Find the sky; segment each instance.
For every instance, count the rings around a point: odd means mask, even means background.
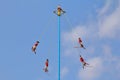
[[[58,0],[54,1],[48,0],[0,0],[0,45],[1,43],[0,50],[0,80],[57,80],[58,78],[58,21],[58,16],[53,13],[53,12],[57,7],[59,5],[67,12],[61,16],[60,19],[61,36],[60,37],[61,45],[60,43],[61,51],[61,58],[60,56],[61,62],[61,80],[102,80],[120,80],[120,54],[119,56],[120,50],[119,48],[120,42],[120,0],[68,0],[70,1],[64,0]],[[82,64],[79,60],[79,54],[89,63],[91,67],[82,68]],[[30,49],[37,40],[41,41],[37,48],[37,54],[35,55]],[[86,50],[79,48],[74,48],[75,46],[79,46],[78,42],[78,37],[82,38],[84,46],[86,47]],[[44,68],[46,59],[49,59],[49,72],[47,73],[44,72],[43,69]]]

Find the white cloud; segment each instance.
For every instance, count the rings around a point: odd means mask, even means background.
[[[102,59],[108,63],[113,64],[112,62],[118,62],[119,61],[117,56],[114,56],[115,53],[112,52],[112,47],[108,45],[103,45],[102,47],[103,53],[102,57],[104,57]]]
[[[63,32],[62,35],[63,44],[64,43],[72,43],[77,42],[79,36],[80,37],[83,39],[86,39],[91,38],[91,39],[97,35],[94,33],[98,33],[95,31],[95,26],[94,28],[93,23],[91,27],[91,25],[87,26],[88,25],[84,26],[78,26],[74,27],[71,31],[67,32]]]
[[[70,48],[69,48],[65,50],[65,53],[64,51],[65,56],[69,56],[73,54],[71,53],[74,53],[74,50],[72,48],[74,47]]]
[[[111,51],[111,47],[108,45],[103,45],[103,50],[104,56],[108,56],[111,57],[112,52]]]
[[[104,63],[103,62],[104,66],[104,74],[107,74],[107,78],[109,76],[111,78],[115,78],[113,79],[119,80],[120,79],[119,74],[120,76],[120,69],[119,71],[120,67],[120,59],[119,61],[120,56],[115,56],[116,53],[113,53],[112,48],[111,46],[107,45],[103,45],[102,47],[103,51],[103,55],[101,56],[102,60]]]
[[[82,26],[78,26],[74,28],[73,27],[72,31],[68,32],[64,32],[63,35],[63,37],[64,41],[68,42],[69,40],[71,42],[77,39],[79,38],[77,37],[82,37],[87,36],[88,32],[86,27]]]
[[[79,78],[82,80],[93,80],[97,78],[101,75],[103,68],[103,67],[102,63],[101,58],[97,57],[95,58],[94,58],[88,61],[88,63],[93,67],[88,68],[90,67],[85,67],[87,68],[83,70],[83,69],[80,70],[78,74]]]
[[[109,10],[109,6],[110,7],[113,0],[106,0],[106,3],[104,7],[99,11],[99,15],[102,16]]]
[[[63,67],[61,71],[61,76],[62,78],[68,74],[69,70],[67,67]]]
[[[75,56],[79,54],[78,51],[76,52],[77,49],[73,47],[78,46],[79,46],[78,41],[78,37],[81,37],[83,41],[83,45],[85,41],[86,43],[89,39],[93,41],[92,38],[97,34],[93,34],[94,30],[93,28],[84,26],[78,26],[74,28],[71,30],[72,31],[62,33],[62,46],[66,47],[65,51],[63,52],[65,56],[71,56],[69,55],[74,56]],[[94,52],[94,48],[93,47],[89,47],[88,51],[90,51],[90,53]]]
[[[62,40],[62,45],[67,48],[66,49],[64,52],[64,55],[71,56],[69,55],[74,56],[78,55],[78,54],[75,53],[76,49],[73,47],[78,46],[79,46],[78,41],[78,37],[83,37],[87,36],[88,33],[86,27],[80,26],[78,26],[76,27],[69,32],[66,32],[61,35],[63,35],[62,38],[63,42]],[[75,55],[75,54],[76,54],[77,55]]]
[[[120,34],[119,36],[120,32],[120,2],[119,0],[115,0],[118,1],[118,5],[117,6],[111,14],[107,15],[106,16],[106,12],[109,10],[107,9],[111,7],[109,6],[110,4],[109,2],[103,7],[103,12],[101,17],[100,15],[99,21],[100,25],[99,23],[99,33],[98,33],[102,40],[103,36],[105,38],[112,38],[116,39],[114,38],[120,39]],[[101,56],[102,59],[104,63],[104,73],[108,75],[107,77],[114,78],[115,80],[119,80],[120,78],[120,69],[119,71],[120,67],[120,59],[119,61],[120,56],[117,56],[115,55],[120,53],[116,53],[115,49],[113,52],[112,47],[113,47],[115,46],[110,46],[105,44],[105,45],[102,46],[103,51],[104,55]],[[105,8],[106,6],[106,9],[104,9]]]
[[[102,52],[99,54],[102,54],[98,56],[100,57],[91,58],[90,60],[86,61],[87,62],[91,65],[89,66],[94,66],[92,67],[86,67],[84,70],[82,69],[79,70],[78,75],[80,80],[95,80],[100,78],[101,76],[106,75],[106,77],[110,77],[105,79],[113,78],[117,80],[118,80],[120,79],[119,74],[120,76],[120,69],[119,71],[120,67],[120,59],[119,61],[120,56],[115,56],[114,54],[116,53],[112,53],[112,47],[108,45],[102,45],[101,47],[103,48],[101,48],[103,51],[103,55]]]
[[[120,3],[118,6],[114,11],[115,12],[113,12],[109,15],[103,16],[99,16],[102,18],[99,18],[99,24],[100,22],[99,27],[99,36],[102,37],[110,37],[108,38],[120,37],[118,34],[120,34]],[[111,3],[107,3],[107,5],[109,4]],[[107,8],[109,8],[108,6]]]
[[[74,56],[78,56],[78,54],[74,52],[77,50],[73,50],[73,47],[69,47],[73,44],[76,45],[75,40],[77,43],[77,38],[80,37],[82,37],[82,39],[89,39],[88,41],[88,43],[90,39],[93,40],[93,44],[94,43],[92,47],[89,45],[87,51],[93,53],[94,53],[98,50],[95,50],[96,48],[95,44],[98,45],[100,44],[103,38],[105,38],[109,40],[108,38],[120,38],[120,7],[120,3],[115,10],[113,12],[108,15],[106,15],[106,14],[109,9],[112,2],[109,1],[111,0],[107,0],[106,3],[107,4],[103,7],[98,15],[99,16],[98,19],[97,23],[98,29],[96,27],[93,22],[89,25],[85,25],[79,26],[74,27],[71,31],[63,33],[62,36],[63,43],[65,48],[63,53],[65,53],[67,55],[72,55],[72,59],[73,58],[76,58]],[[93,58],[89,60],[88,59],[88,63],[94,67],[92,68],[86,67],[88,68],[84,69],[85,70],[81,69],[79,70],[78,75],[80,80],[95,80],[104,75],[105,74],[107,74],[107,77],[112,77],[111,75],[115,75],[113,77],[114,78],[117,80],[119,80],[120,79],[119,74],[120,76],[120,61],[119,59],[120,57],[114,55],[116,51],[112,51],[112,47],[114,46],[110,46],[105,44],[101,46],[96,47],[100,49],[101,49],[101,53],[97,52],[99,56],[100,57]],[[92,57],[97,55],[92,54]],[[101,41],[98,39],[100,36],[101,40]],[[92,28],[90,25],[93,25]],[[103,53],[102,55],[102,51],[103,49]],[[97,41],[97,43],[94,42]],[[89,54],[90,53],[86,54],[89,55]],[[86,55],[85,53],[84,56]],[[89,59],[91,56],[90,54],[90,56]],[[88,21],[87,23],[89,23]],[[73,59],[75,60],[77,59]]]
[[[98,36],[97,37],[99,36],[101,38],[105,37],[108,38],[120,38],[120,34],[119,36],[120,32],[120,0],[119,2],[116,8],[115,6],[114,9],[113,12],[112,12],[108,14],[107,14],[111,8],[111,6],[114,6],[113,4],[116,4],[112,2],[115,0],[106,0],[106,3],[103,8],[99,11],[98,15],[98,19],[97,22],[93,23],[95,22],[89,21],[91,22],[90,25],[81,25],[74,28],[69,32],[62,33],[64,34],[63,35],[64,41],[69,42],[67,41],[72,41],[72,43],[75,39],[76,41],[76,38],[80,36],[80,37],[85,38],[94,37]],[[89,23],[88,21],[87,24]],[[98,26],[98,30],[97,28]]]

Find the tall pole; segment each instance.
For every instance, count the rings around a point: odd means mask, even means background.
[[[58,16],[58,80],[60,80],[60,16]]]
[[[57,10],[53,11],[56,15],[57,13],[58,19],[58,80],[60,80],[60,16],[65,13],[65,10],[64,12],[60,6],[59,7],[58,5]]]

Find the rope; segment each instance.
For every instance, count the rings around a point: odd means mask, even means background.
[[[66,21],[69,25],[69,26],[71,29],[72,32],[72,26],[73,26],[70,21],[66,16],[65,14],[65,17],[64,17]],[[73,34],[72,36],[71,34],[73,41],[72,45],[74,46],[76,41],[75,39],[75,35]]]
[[[76,33],[73,33],[72,37],[73,41],[72,45],[74,46],[73,48],[75,48],[75,45],[76,46],[80,46],[79,45],[77,42],[76,38],[78,38],[78,33],[74,32]],[[66,21],[69,25],[72,30],[73,27],[71,26],[73,26],[69,19],[66,17],[66,16],[65,14],[65,19]],[[77,48],[77,52],[79,56],[81,52],[79,48]]]
[[[73,40],[73,43],[72,43],[74,47],[75,45],[78,46],[77,49],[78,55],[82,54],[81,53],[81,49],[79,48],[81,48],[79,43],[75,44],[77,42],[79,42],[75,39],[77,38],[78,40],[79,34],[76,32],[74,32],[72,36]],[[67,18],[65,14],[65,18],[66,22],[70,25],[69,26],[71,29],[72,30],[73,26],[72,28],[73,24],[71,22],[68,18],[68,16]],[[86,50],[88,53],[87,49]]]
[[[47,22],[49,23],[46,23],[44,27],[47,27],[43,30],[42,31],[40,35],[40,37],[41,35],[40,40],[49,29],[50,27],[50,23],[53,21],[50,19],[49,18]]]

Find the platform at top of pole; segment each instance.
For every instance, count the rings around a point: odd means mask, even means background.
[[[67,13],[61,8],[62,7],[58,5],[57,9],[54,11],[53,11],[57,16],[61,16],[62,14]]]

